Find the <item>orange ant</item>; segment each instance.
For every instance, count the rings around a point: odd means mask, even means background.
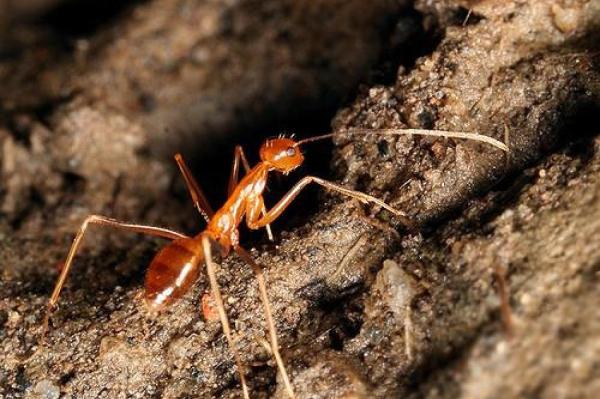
[[[251,229],[266,228],[271,239],[270,223],[277,219],[303,189],[312,182],[334,191],[356,199],[363,203],[372,203],[387,210],[398,217],[406,225],[411,225],[410,221],[403,212],[395,209],[379,199],[361,192],[352,190],[318,177],[308,176],[303,178],[267,212],[263,197],[269,172],[277,172],[287,174],[301,165],[305,161],[300,147],[308,143],[333,137],[333,133],[296,141],[291,138],[281,137],[265,140],[260,149],[260,161],[254,168],[250,167],[241,146],[236,147],[228,188],[228,199],[218,211],[214,212],[180,154],[175,155],[175,159],[184,178],[194,205],[208,224],[205,230],[192,237],[168,229],[144,225],[125,223],[101,216],[93,215],[87,217],[75,237],[48,304],[48,310],[44,322],[44,335],[51,313],[56,307],[59,296],[88,226],[94,224],[161,237],[174,240],[159,251],[150,264],[145,280],[145,302],[152,312],[159,311],[185,294],[198,277],[200,265],[205,264],[217,312],[229,346],[232,351],[238,371],[244,397],[249,399],[249,394],[243,366],[233,338],[216,277],[212,253],[213,249],[218,249],[224,258],[232,250],[253,268],[256,276],[270,339],[270,348],[282,377],[288,396],[295,397],[284,363],[280,355],[276,329],[268,299],[265,280],[261,268],[240,244],[238,227],[244,217],[247,226]],[[425,135],[471,139],[486,142],[507,151],[505,144],[486,136],[465,133],[414,129],[386,129],[382,130],[354,129],[347,133],[395,135]],[[240,161],[247,174],[238,182]]]

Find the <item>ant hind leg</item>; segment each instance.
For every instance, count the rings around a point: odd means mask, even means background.
[[[53,310],[54,310],[58,301],[60,294],[70,270],[75,256],[82,243],[85,233],[90,224],[97,224],[103,226],[108,227],[166,238],[173,240],[187,237],[186,235],[167,229],[158,227],[120,222],[113,219],[97,215],[90,215],[85,220],[80,227],[78,232],[74,239],[63,266],[48,303],[48,308],[43,323],[42,337],[47,330],[49,319]]]
[[[275,358],[277,365],[282,377],[287,392],[290,398],[294,398],[295,397],[293,389],[291,384],[283,361],[280,355],[276,328],[272,314],[271,306],[268,298],[265,279],[261,266],[256,263],[248,252],[243,248],[237,245],[234,250],[245,262],[251,266],[256,276],[258,282],[260,295],[264,308],[267,327],[269,332],[271,349]]]

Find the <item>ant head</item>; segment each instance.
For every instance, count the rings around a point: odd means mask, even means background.
[[[299,143],[290,138],[281,137],[266,140],[260,149],[260,156],[261,160],[274,169],[283,173],[288,173],[298,167],[303,163],[304,159],[299,147]]]

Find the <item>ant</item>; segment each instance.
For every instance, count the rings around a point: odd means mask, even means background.
[[[269,172],[278,172],[286,175],[304,163],[301,145],[333,137],[337,133],[332,133],[298,140],[281,136],[265,140],[260,149],[260,161],[251,169],[241,146],[236,146],[228,187],[228,199],[220,209],[214,212],[204,194],[180,154],[175,155],[176,162],[182,174],[194,205],[207,223],[205,230],[192,237],[164,228],[122,222],[102,216],[92,215],[86,218],[75,237],[48,303],[48,308],[44,321],[44,336],[51,314],[56,308],[58,299],[87,228],[92,224],[156,236],[172,240],[156,254],[150,265],[145,278],[145,301],[151,312],[158,312],[184,295],[197,279],[201,265],[205,264],[217,312],[229,346],[232,351],[239,375],[244,397],[249,398],[244,368],[234,342],[217,280],[212,254],[213,250],[218,250],[223,258],[233,250],[243,260],[250,265],[256,275],[270,340],[270,348],[282,377],[288,395],[293,399],[294,393],[287,372],[280,354],[275,324],[268,298],[265,279],[261,268],[240,244],[238,227],[244,218],[247,226],[251,229],[266,227],[270,240],[272,236],[269,224],[279,217],[305,187],[312,183],[358,200],[363,203],[371,203],[387,210],[399,218],[405,226],[413,225],[403,212],[395,209],[381,200],[362,192],[352,190],[315,176],[305,176],[268,211],[265,206],[263,196]],[[486,136],[469,133],[414,129],[351,129],[348,134],[423,135],[471,139],[484,142],[507,151],[506,144]],[[238,183],[240,162],[246,171],[245,175]]]

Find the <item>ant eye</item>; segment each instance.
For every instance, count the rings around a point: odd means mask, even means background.
[[[296,153],[295,149],[292,147],[288,147],[286,151],[287,156],[291,156],[290,157],[295,155]]]

